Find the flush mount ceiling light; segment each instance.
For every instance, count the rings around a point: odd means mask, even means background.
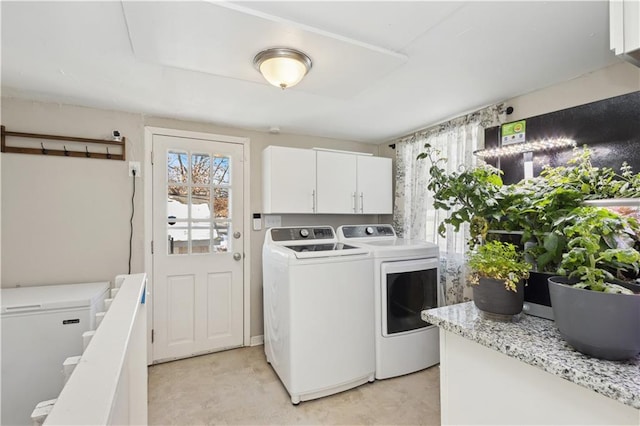
[[[312,60],[305,54],[297,50],[289,48],[272,48],[260,52],[254,57],[253,64],[270,84],[283,89],[292,87],[299,83],[312,67]]]

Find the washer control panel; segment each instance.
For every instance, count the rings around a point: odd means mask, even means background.
[[[271,228],[271,237],[273,241],[286,241],[309,240],[315,240],[332,239],[336,237],[331,227],[294,227],[290,228]]]
[[[345,238],[355,238],[378,237],[392,237],[396,236],[395,232],[391,225],[357,225],[353,226],[342,226],[342,232]]]

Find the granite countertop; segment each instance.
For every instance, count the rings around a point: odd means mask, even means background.
[[[608,361],[590,357],[577,352],[563,340],[552,321],[528,315],[521,314],[512,322],[499,322],[482,319],[479,311],[472,302],[459,304],[422,311],[422,319],[445,330],[461,336],[579,385],[616,400],[633,408],[640,409],[640,356],[628,361]]]

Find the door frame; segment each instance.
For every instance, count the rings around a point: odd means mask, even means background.
[[[243,233],[244,237],[243,292],[243,346],[250,346],[250,307],[251,273],[250,226],[251,222],[250,205],[250,165],[249,138],[173,129],[148,126],[144,127],[144,173],[143,177],[144,191],[144,231],[143,235],[144,247],[144,267],[148,277],[147,288],[148,300],[147,311],[147,342],[149,350],[147,352],[147,365],[151,365],[153,361],[153,348],[151,338],[152,334],[154,309],[153,302],[153,258],[151,250],[151,245],[153,234],[152,205],[153,186],[152,171],[152,144],[154,135],[161,135],[239,144],[243,144]]]

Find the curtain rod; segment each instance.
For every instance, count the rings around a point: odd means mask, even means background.
[[[407,138],[409,138],[425,132],[435,127],[445,125],[450,122],[462,118],[471,116],[474,114],[482,112],[482,111],[495,106],[498,110],[502,110],[508,115],[512,114],[515,109],[511,106],[505,107],[504,103],[497,103],[499,104],[490,105],[475,111],[452,118],[429,126],[415,131],[411,133],[401,137],[394,140],[397,141],[401,141]],[[390,148],[395,150],[396,146],[396,142],[388,145]]]

